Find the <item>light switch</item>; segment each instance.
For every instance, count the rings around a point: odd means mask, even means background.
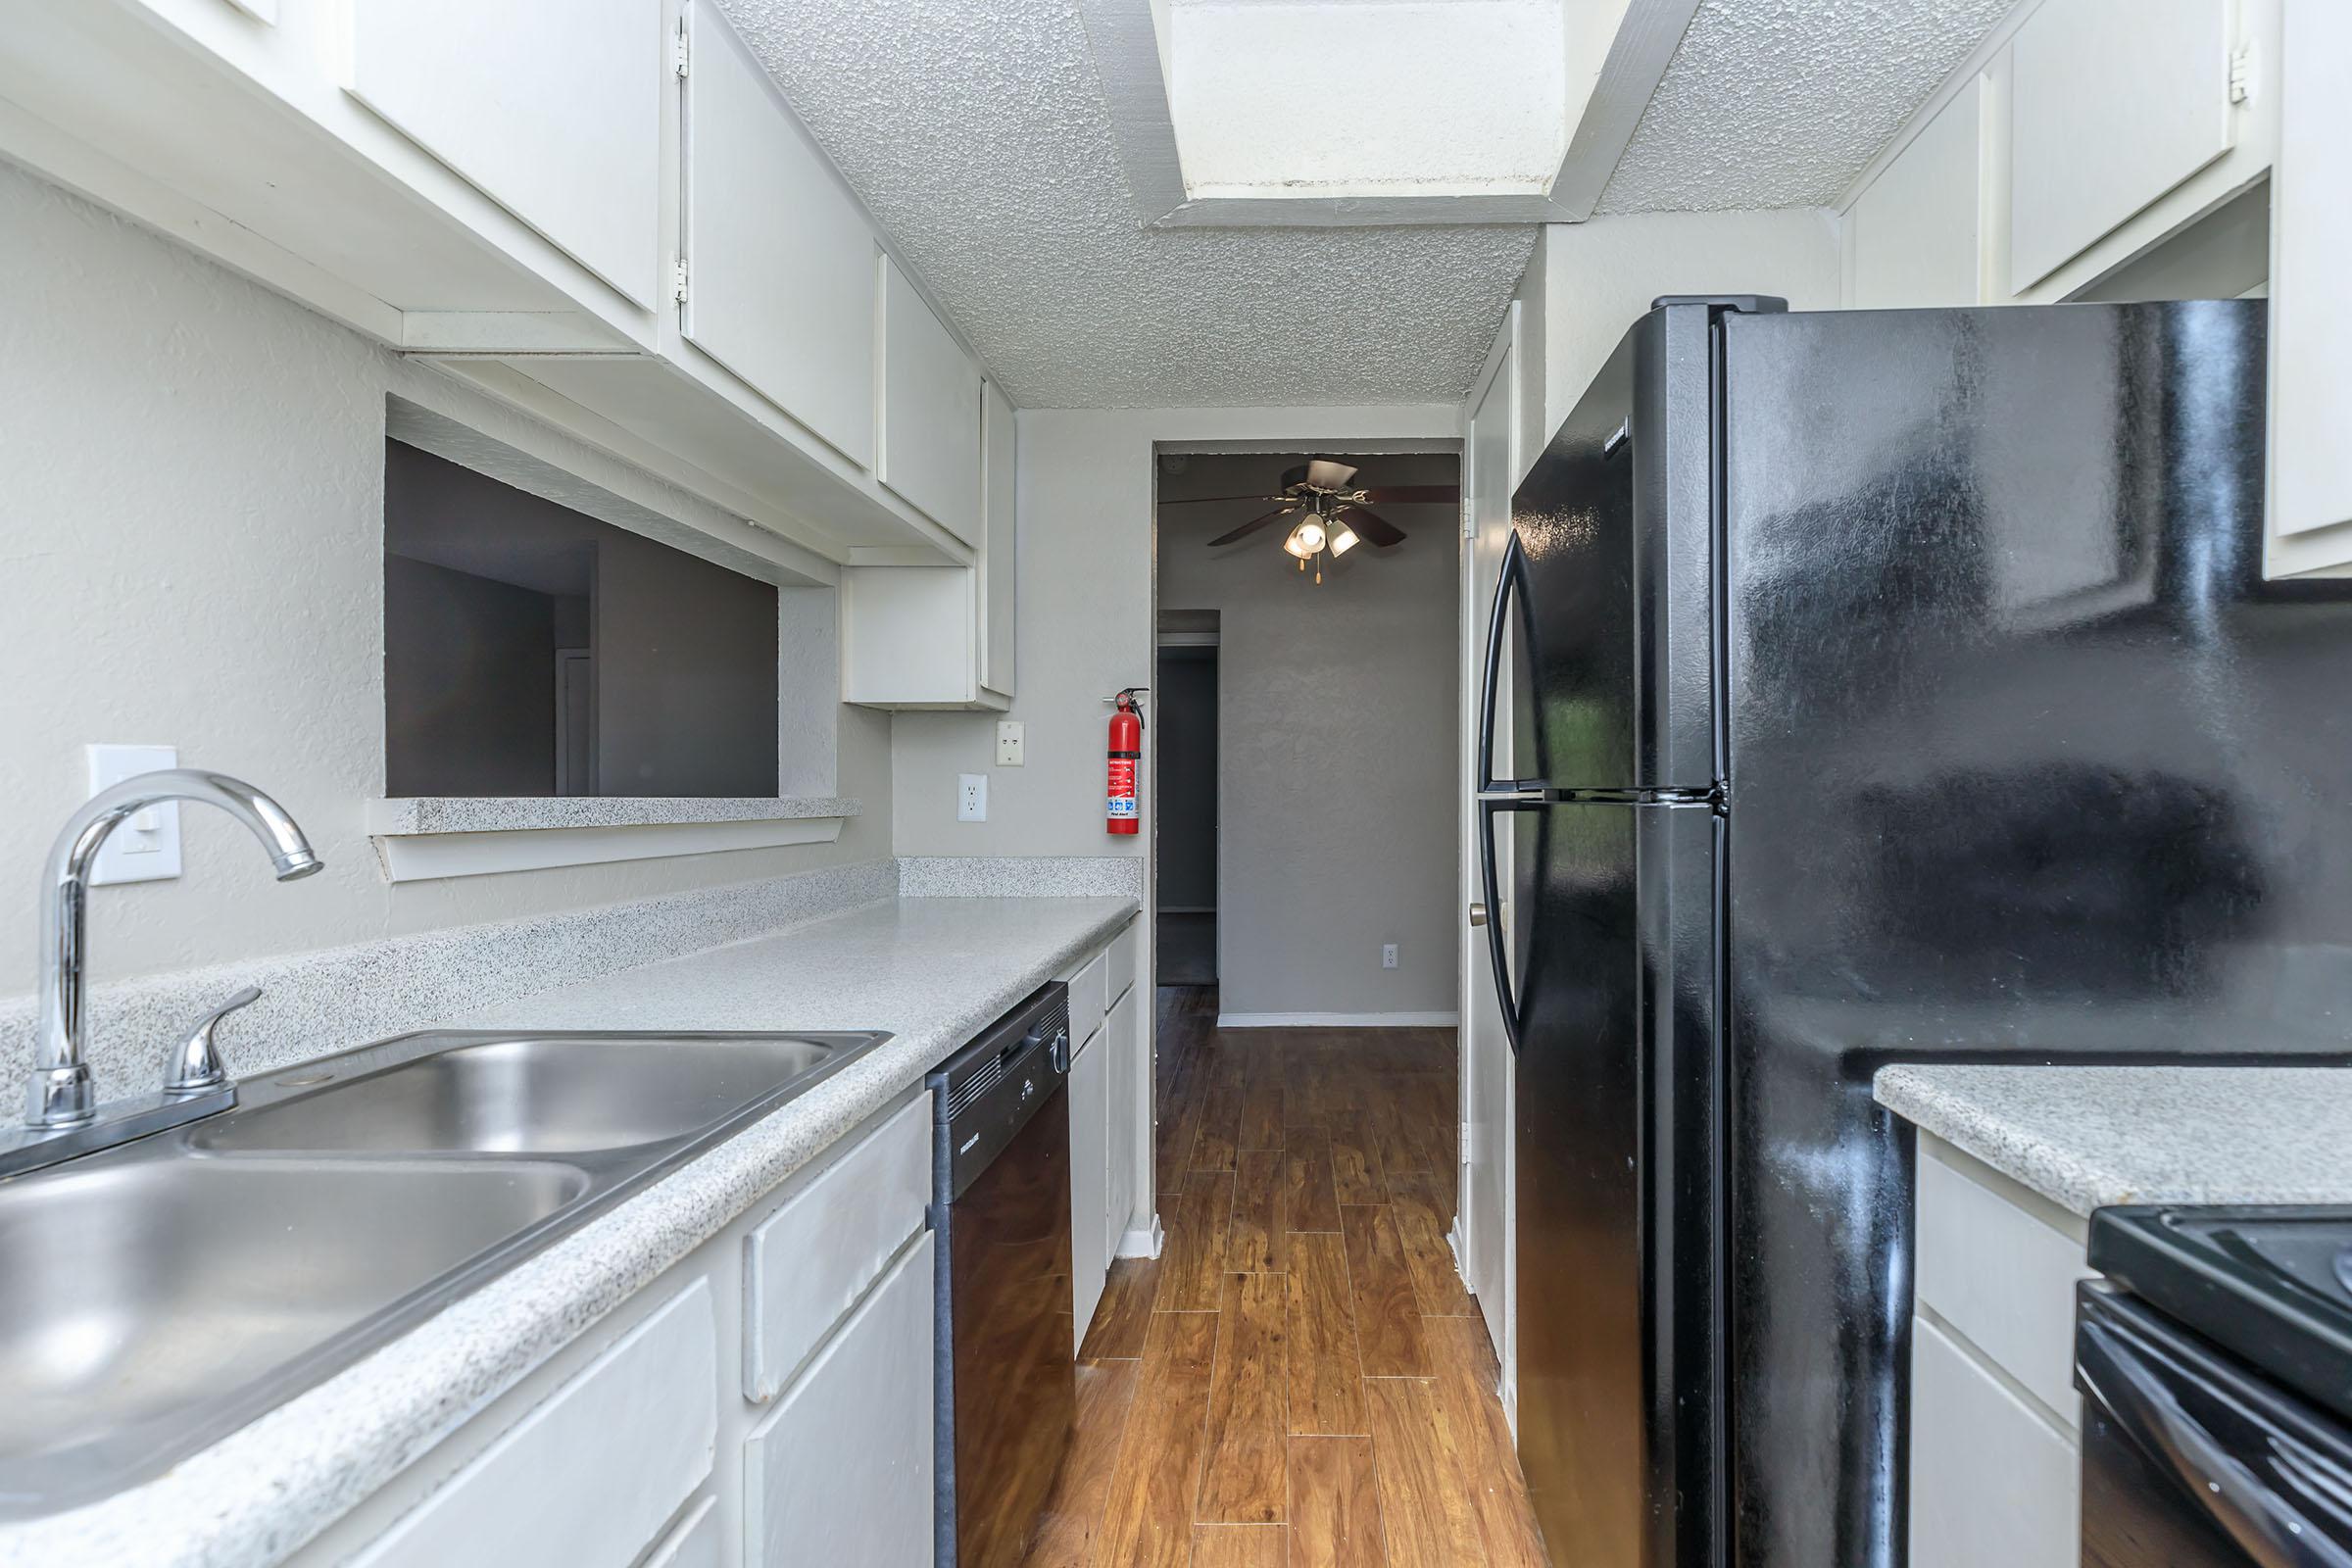
[[[178,878],[181,873],[180,823],[179,804],[174,801],[146,808],[115,828],[93,862],[89,883],[99,885]],[[164,746],[92,744],[85,748],[90,795],[139,773],[177,766],[175,747]]]
[[[1022,721],[1001,720],[997,724],[997,765],[1014,767],[1023,765],[1025,727]]]

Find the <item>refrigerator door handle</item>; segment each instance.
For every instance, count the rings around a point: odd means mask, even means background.
[[[1523,793],[1542,789],[1542,780],[1497,779],[1494,754],[1498,685],[1509,617],[1514,599],[1524,600],[1525,560],[1519,535],[1513,530],[1499,566],[1490,617],[1478,731],[1478,793],[1482,795]],[[1494,906],[1490,888],[1490,907]]]
[[[1532,799],[1488,799],[1477,802],[1481,813],[1480,834],[1481,869],[1487,918],[1482,922],[1486,931],[1497,1000],[1507,1041],[1515,1056],[1520,1050],[1520,1023],[1509,964],[1508,936],[1500,912],[1503,907],[1494,844],[1494,819],[1499,812],[1542,810],[1546,803]]]

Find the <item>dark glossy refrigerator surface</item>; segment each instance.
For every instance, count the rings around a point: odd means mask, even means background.
[[[1748,314],[1676,305],[1643,318],[1522,487],[1501,662],[1516,671],[1516,755],[1494,761],[1517,850],[1512,1010],[1518,1054],[1521,1454],[1556,1563],[1597,1568],[1734,1562],[1752,1568],[1889,1568],[1901,1560],[1912,1178],[1909,1131],[1871,1101],[1871,1073],[1890,1059],[2138,1059],[2177,1054],[2344,1053],[2352,932],[2352,844],[2342,783],[2352,751],[2352,589],[2260,581],[2264,306],[2225,303],[1889,313]],[[1714,836],[1604,824],[1712,814]]]

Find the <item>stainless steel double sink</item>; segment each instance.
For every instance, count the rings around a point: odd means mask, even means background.
[[[401,1037],[241,1084],[238,1106],[197,1123],[0,1183],[0,1519],[47,1513],[109,1494],[152,1476],[327,1377],[839,1069],[887,1037],[880,1034],[723,1035],[434,1033]]]

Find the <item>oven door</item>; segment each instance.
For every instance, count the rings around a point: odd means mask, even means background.
[[[2078,1290],[2077,1383],[2083,1395],[2082,1549],[2082,1568],[2203,1568],[2253,1564],[2268,1568],[2352,1568],[2352,1432],[2131,1297],[2102,1284],[2087,1283]]]

